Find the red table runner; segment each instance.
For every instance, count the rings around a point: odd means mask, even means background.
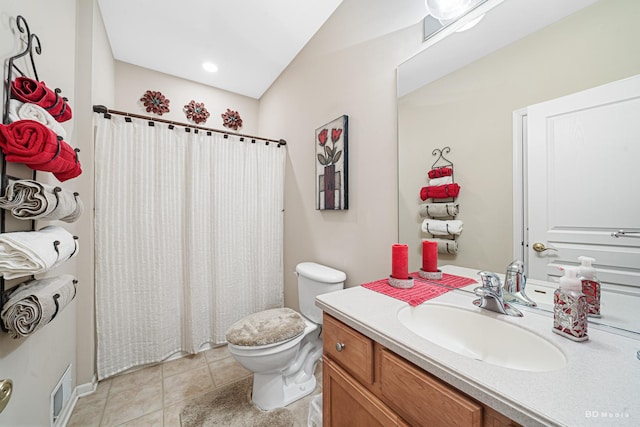
[[[453,288],[459,288],[473,284],[478,282],[474,279],[443,273],[442,279],[438,280],[429,280],[421,278],[418,272],[408,274],[414,278],[414,287],[405,289],[392,287],[389,283],[388,279],[384,279],[360,285],[366,288],[406,302],[413,306],[419,305],[426,301],[450,291],[451,289],[437,285],[444,285]]]

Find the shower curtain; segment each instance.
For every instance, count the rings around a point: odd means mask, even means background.
[[[102,379],[132,367],[160,361],[177,352],[197,353],[203,345],[224,343],[226,329],[238,319],[255,311],[283,306],[283,200],[285,148],[262,141],[240,140],[238,136],[201,131],[160,123],[149,124],[146,120],[130,119],[114,115],[108,120],[96,112],[94,120],[96,134],[95,157],[95,254],[97,353],[98,377]]]

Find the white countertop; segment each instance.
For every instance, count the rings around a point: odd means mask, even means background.
[[[553,333],[551,314],[527,310],[522,318],[511,317],[476,308],[472,303],[474,295],[459,291],[452,291],[430,301],[456,305],[491,316],[495,316],[536,333],[557,346],[567,358],[567,365],[563,369],[547,372],[531,372],[505,368],[457,354],[416,335],[399,322],[397,314],[407,303],[359,286],[321,295],[316,298],[316,305],[334,317],[481,402],[497,410],[517,422],[526,426],[550,425],[567,426],[640,426],[640,361],[635,355],[640,349],[640,340],[611,333],[601,329],[589,328],[589,341],[575,342]],[[475,270],[451,266],[441,267],[444,272],[476,279]]]

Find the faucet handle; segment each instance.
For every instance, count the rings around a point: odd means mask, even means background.
[[[524,265],[520,260],[515,260],[508,266],[506,271],[505,278],[504,289],[506,292],[513,293],[523,292],[525,288],[526,282],[526,276],[524,270]]]
[[[507,268],[507,272],[517,273],[522,274],[524,274],[524,264],[522,261],[518,260],[514,260],[509,264]]]
[[[495,273],[484,271],[477,273],[480,275],[482,282],[482,286],[474,289],[474,293],[481,299],[474,300],[473,304],[481,308],[490,310],[495,312],[512,316],[522,317],[523,316],[521,312],[504,301],[501,282],[499,278]]]
[[[514,260],[507,268],[503,290],[503,294],[505,301],[512,302],[531,307],[535,307],[538,305],[526,295],[525,288],[527,279],[524,270],[524,264],[519,260]]]
[[[482,287],[493,292],[499,296],[502,296],[502,288],[499,277],[494,273],[486,271],[482,271],[478,273],[480,275],[482,283]]]

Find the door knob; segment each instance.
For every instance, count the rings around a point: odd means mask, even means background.
[[[537,242],[538,243],[534,243],[532,247],[534,251],[541,253],[542,252],[549,250],[557,251],[557,249],[553,248],[547,248],[543,243]]]
[[[11,379],[4,379],[0,381],[0,412],[2,412],[8,403],[11,397],[12,390],[13,384]]]
[[[343,343],[336,343],[336,345],[335,347],[337,352],[341,352],[345,347],[345,344]]]

